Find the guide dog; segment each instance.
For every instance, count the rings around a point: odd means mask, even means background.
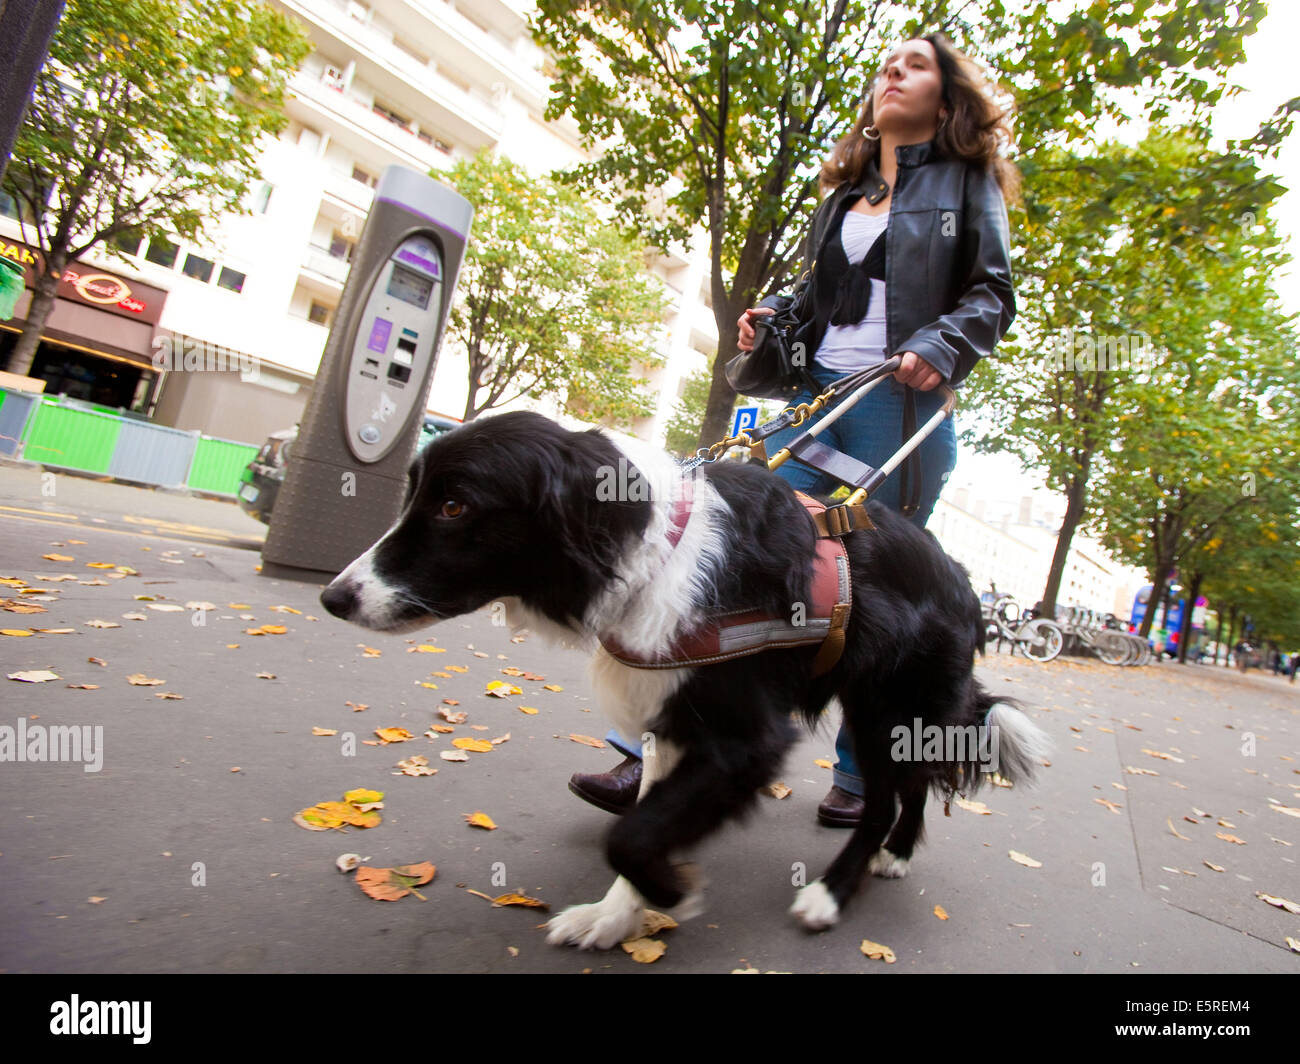
[[[501,601],[510,623],[592,651],[591,675],[598,702],[629,741],[649,734],[638,804],[609,831],[606,857],[619,876],[601,902],[569,908],[549,921],[549,941],[606,949],[638,933],[647,904],[685,918],[700,912],[702,895],[692,867],[676,860],[694,844],[752,808],[798,736],[792,710],[813,726],[834,698],[841,704],[866,787],[864,816],[824,875],[799,890],[790,912],[810,931],[832,927],[866,873],[902,877],[921,833],[927,792],[973,791],[992,764],[1011,782],[1031,781],[1048,744],[1045,736],[1013,702],[988,694],[973,676],[974,655],[985,643],[980,606],[965,569],[947,556],[933,536],[877,502],[866,505],[874,527],[845,534],[853,597],[841,655],[829,672],[813,675],[817,646],[770,648],[748,657],[689,667],[637,669],[605,650],[607,641],[652,658],[720,612],[757,609],[779,618],[807,600],[817,530],[788,483],[760,463],[718,462],[685,474],[669,456],[645,444],[615,439],[601,430],[571,431],[538,414],[517,411],[474,421],[431,443],[412,464],[404,507],[394,527],[336,577],[320,596],[330,613],[369,629],[403,633]],[[913,757],[916,724],[926,728],[982,729],[995,740],[950,756]]]

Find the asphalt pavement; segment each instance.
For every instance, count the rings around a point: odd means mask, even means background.
[[[101,760],[0,762],[0,970],[7,972],[759,972],[1297,973],[1300,918],[1256,895],[1300,901],[1300,685],[1201,665],[1120,669],[1065,659],[1046,665],[992,653],[977,668],[988,687],[1020,698],[1058,747],[1035,790],[983,788],[970,809],[929,800],[926,838],[904,880],[870,880],[836,929],[808,935],[786,915],[797,881],[816,878],[846,838],[815,823],[815,810],[830,784],[831,727],[799,743],[782,773],[789,797],[763,797],[757,815],[708,841],[697,856],[710,883],[706,913],[658,936],[667,950],[649,965],[621,950],[586,952],[546,945],[542,911],[488,900],[514,891],[558,908],[599,899],[613,878],[602,857],[610,817],[569,795],[569,773],[608,770],[621,756],[573,737],[601,738],[607,729],[585,679],[585,657],[495,625],[488,610],[405,637],[364,632],[325,614],[315,585],[269,580],[258,573],[260,527],[232,505],[0,465],[0,598],[45,609],[0,616],[6,631],[72,630],[0,636],[3,674],[49,669],[56,680],[4,683],[0,728],[102,727]],[[435,878],[395,903],[370,899],[334,860],[353,851],[377,868],[432,861]],[[385,792],[378,827],[307,831],[293,815],[357,787]],[[499,740],[462,762],[443,760],[457,739]],[[434,776],[398,775],[397,761],[425,755]],[[863,956],[864,938],[891,947],[895,964]],[[406,728],[413,740],[373,746],[383,728]],[[521,688],[501,699],[486,692],[494,680]],[[469,825],[473,812],[487,813],[495,831]]]

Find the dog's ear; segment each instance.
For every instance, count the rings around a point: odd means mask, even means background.
[[[560,430],[562,434],[544,439],[536,454],[540,471],[537,483],[539,512],[564,554],[576,563],[593,568],[604,581],[612,578],[629,539],[642,534],[651,516],[646,481],[619,450],[600,431],[576,432]]]

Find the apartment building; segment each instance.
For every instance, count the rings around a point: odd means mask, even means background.
[[[263,179],[250,191],[250,215],[223,218],[200,247],[161,240],[123,246],[128,262],[98,253],[81,265],[117,285],[148,286],[159,314],[150,345],[108,349],[92,328],[47,334],[31,372],[47,379],[47,388],[149,414],[160,423],[251,443],[296,422],[306,404],[379,174],[392,163],[434,173],[486,147],[538,174],[585,159],[573,121],[547,122],[543,115],[549,91],[548,60],[526,31],[527,2],[508,0],[270,0],[303,23],[315,49],[290,81],[285,132],[266,144],[259,161]],[[647,254],[647,269],[665,281],[671,298],[663,366],[646,373],[660,398],[659,410],[634,428],[640,437],[660,439],[685,377],[710,362],[717,340],[708,300],[706,244],[668,255]],[[465,405],[467,362],[464,353],[445,342],[428,399],[429,409],[458,418]],[[21,255],[19,229],[13,217],[1,217],[0,236]],[[523,401],[552,414],[545,401]]]

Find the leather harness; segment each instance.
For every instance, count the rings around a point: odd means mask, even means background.
[[[637,654],[622,646],[612,634],[601,639],[603,648],[618,661],[635,668],[662,669],[710,664],[755,654],[769,649],[821,644],[813,663],[813,676],[823,675],[837,663],[843,650],[851,611],[852,587],[849,559],[841,537],[854,529],[875,529],[862,503],[829,507],[800,492],[794,492],[818,529],[809,602],[801,614],[779,615],[760,610],[740,609],[709,614],[702,627],[679,636],[665,653],[651,657]],[[677,500],[666,537],[675,548],[691,512],[688,500]]]

